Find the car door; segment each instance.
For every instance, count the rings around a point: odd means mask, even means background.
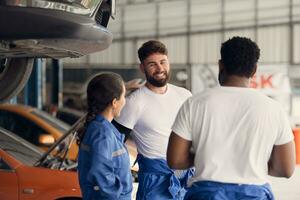
[[[8,162],[5,161],[5,160],[1,154],[3,152],[0,152],[0,175],[1,179],[0,184],[0,199],[3,200],[18,200],[19,196],[18,191],[18,178],[16,173],[13,169],[13,168],[9,166]]]

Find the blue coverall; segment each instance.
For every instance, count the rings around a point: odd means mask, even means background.
[[[275,200],[269,184],[259,185],[234,184],[228,183],[222,183],[210,181],[200,181],[192,184],[191,188],[189,188],[184,200]]]
[[[194,170],[192,169],[186,170],[179,178],[175,176],[174,171],[169,168],[165,159],[153,159],[147,158],[138,153],[137,161],[139,165],[139,170],[138,175],[139,185],[137,193],[137,200],[183,200],[184,196],[186,192],[185,187],[188,179],[193,176]]]
[[[78,165],[79,181],[84,200],[131,200],[132,184],[132,176],[130,170],[130,164],[128,152],[126,147],[124,144],[124,136],[108,121],[102,115],[97,115],[96,119],[89,124],[82,142],[79,149]]]

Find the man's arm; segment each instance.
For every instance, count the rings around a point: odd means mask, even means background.
[[[282,145],[274,145],[270,159],[268,163],[268,174],[272,176],[279,177],[284,177],[288,178],[291,177],[294,171],[295,167],[295,147],[294,140],[290,142]]]
[[[125,141],[123,142],[127,142],[126,141],[129,137],[132,130],[118,123],[117,121],[113,120],[112,119],[112,124],[117,128],[120,133],[125,134]]]
[[[194,154],[191,153],[190,150],[192,142],[188,140],[186,140],[176,134],[177,133],[172,132],[170,136],[169,141],[167,152],[167,161],[170,168],[175,169],[187,169],[193,166],[194,164]]]

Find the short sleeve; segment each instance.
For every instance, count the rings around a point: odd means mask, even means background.
[[[287,143],[293,140],[294,138],[292,130],[291,123],[290,123],[288,118],[285,112],[281,108],[280,117],[280,123],[281,125],[278,134],[276,138],[275,145],[282,145]]]
[[[184,91],[185,93],[186,99],[190,98],[192,95],[192,93],[188,90],[185,89]]]
[[[142,109],[141,102],[139,101],[137,96],[135,92],[133,93],[127,97],[126,96],[126,101],[125,105],[122,110],[119,117],[115,118],[114,120],[123,126],[124,126],[129,129],[133,129],[137,121],[140,117],[141,109]]]
[[[179,98],[183,100],[184,101],[192,96],[192,93],[188,90],[184,88],[176,86],[175,87],[175,88],[179,96]]]
[[[179,136],[187,140],[191,141],[192,139],[191,131],[190,110],[190,104],[188,99],[181,107],[177,115],[171,130]]]

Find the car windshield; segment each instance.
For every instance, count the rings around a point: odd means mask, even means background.
[[[35,7],[47,9],[61,10],[64,11],[83,15],[87,15],[91,16],[102,1],[103,0],[21,0],[15,1],[17,0],[5,0],[6,5],[16,6],[29,7]]]
[[[0,129],[0,148],[18,160],[27,165],[32,166],[40,159],[43,153],[37,148],[16,135],[1,128]]]
[[[36,109],[34,109],[30,112],[34,115],[42,119],[53,126],[55,128],[63,133],[66,133],[70,128],[70,126],[69,125],[54,117],[43,111]]]

